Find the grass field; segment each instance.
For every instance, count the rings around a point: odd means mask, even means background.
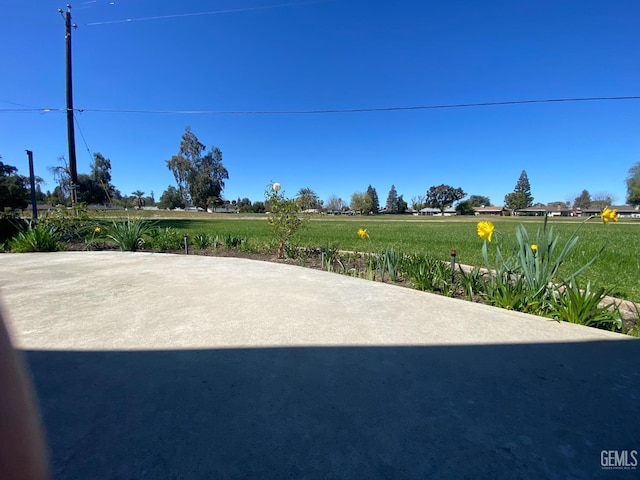
[[[381,215],[358,217],[317,217],[310,220],[299,236],[299,246],[318,247],[332,245],[344,250],[368,252],[372,248],[377,251],[389,247],[394,247],[405,253],[424,253],[449,261],[452,248],[457,251],[457,262],[470,265],[484,265],[481,254],[482,240],[476,235],[476,225],[480,217],[422,217]],[[597,217],[581,227],[577,246],[563,268],[561,274],[571,273],[588,261],[605,245],[605,249],[596,261],[581,277],[583,283],[590,281],[595,285],[612,288],[612,296],[640,302],[640,220],[628,220],[604,225]],[[171,218],[156,219],[160,227],[173,227],[190,235],[205,233],[220,235],[230,234],[246,238],[254,245],[264,245],[270,242],[269,228],[265,215],[218,215],[177,212],[146,212],[139,213],[150,218],[160,213],[165,217],[169,213]],[[522,222],[532,236],[543,223],[543,218],[502,217],[498,218],[480,218],[494,222],[503,242],[515,242],[515,227]],[[584,219],[550,218],[548,223],[560,236],[561,245]],[[356,233],[359,227],[368,230],[371,242],[359,238]],[[495,251],[495,240],[490,246],[490,252]]]

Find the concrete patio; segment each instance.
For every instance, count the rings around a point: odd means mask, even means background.
[[[640,467],[610,470],[601,466],[601,451],[640,450],[640,341],[625,336],[383,284],[304,268],[242,259],[119,252],[64,252],[45,254],[0,254],[0,299],[15,345],[25,354],[37,392],[50,447],[54,479],[177,478],[493,478],[637,478]]]

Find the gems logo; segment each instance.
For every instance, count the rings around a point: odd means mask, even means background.
[[[635,470],[638,464],[638,454],[637,450],[603,450],[601,453],[601,465],[602,469],[611,470]]]

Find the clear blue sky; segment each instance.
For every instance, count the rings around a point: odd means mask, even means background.
[[[93,0],[72,3],[73,20],[80,27],[73,32],[74,104],[78,109],[260,111],[376,108],[577,97],[640,96],[640,4],[637,0],[417,1],[342,0],[289,3],[285,0],[204,0],[183,2],[159,0]],[[392,183],[407,200],[442,182],[463,188],[468,194],[486,195],[497,205],[513,189],[522,169],[527,169],[535,201],[565,200],[584,189],[609,192],[624,204],[628,169],[640,159],[640,100],[355,113],[266,115],[103,113],[87,111],[76,115],[81,132],[76,129],[78,170],[87,174],[91,158],[85,145],[111,159],[113,183],[125,195],[139,188],[158,197],[174,180],[165,163],[176,151],[187,124],[206,146],[219,146],[230,175],[224,194],[227,199],[243,197],[261,201],[266,183],[278,180],[290,197],[303,187],[313,188],[324,201],[333,193],[345,199],[373,184],[383,205]],[[27,107],[59,109],[65,107],[64,22],[56,10],[66,4],[37,0],[23,0],[4,5],[0,25],[0,110]],[[67,152],[66,119],[64,112],[0,112],[0,156],[28,175],[26,148],[34,151],[37,174],[48,180],[44,190],[56,187],[47,169]]]

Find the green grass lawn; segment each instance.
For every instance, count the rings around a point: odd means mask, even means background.
[[[422,217],[381,215],[381,216],[348,217],[344,216],[311,218],[299,238],[299,246],[316,247],[334,245],[340,249],[367,252],[372,248],[377,251],[389,247],[394,247],[405,253],[424,253],[449,261],[452,248],[457,251],[457,262],[465,264],[483,266],[481,253],[482,241],[476,234],[476,223],[480,220],[490,220],[495,223],[499,242],[515,242],[515,227],[522,222],[532,237],[543,224],[543,218],[503,217],[499,218],[475,217]],[[583,283],[590,281],[595,285],[611,288],[614,296],[640,302],[640,221],[624,220],[606,225],[595,218],[581,227],[577,246],[565,264],[561,273],[566,274],[576,270],[590,259],[606,244],[605,250],[596,261],[581,277]],[[188,218],[178,216],[157,220],[159,226],[175,228],[190,235],[205,233],[220,235],[230,234],[246,238],[253,244],[264,245],[270,242],[269,228],[265,215],[228,215],[190,214]],[[550,218],[548,223],[560,236],[561,245],[584,219]],[[359,238],[356,233],[359,227],[368,230],[371,242]],[[490,245],[490,252],[495,251],[496,239]]]

